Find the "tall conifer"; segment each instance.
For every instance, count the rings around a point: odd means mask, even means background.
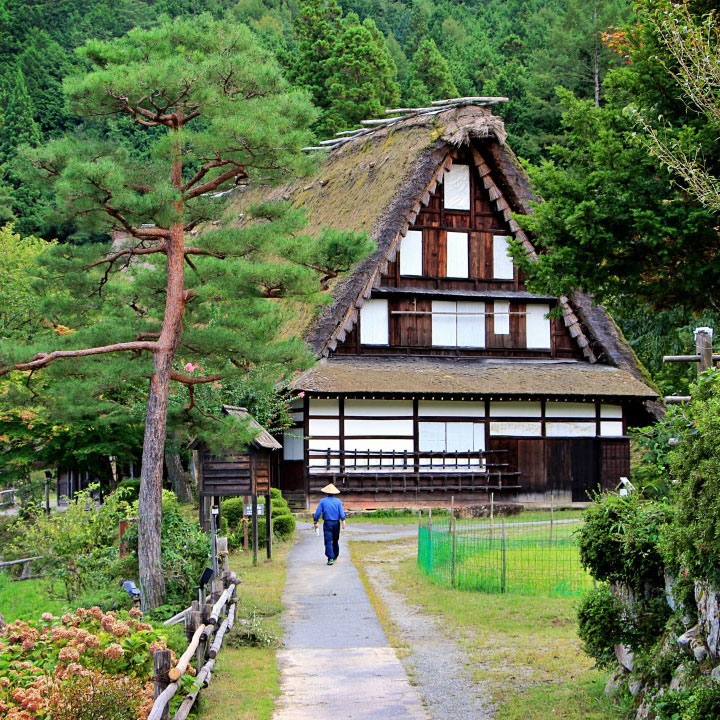
[[[0,131],[0,162],[4,163],[15,156],[16,148],[22,144],[34,146],[40,142],[41,138],[40,131],[34,117],[34,110],[27,89],[24,75],[19,66],[16,70],[13,86],[10,92],[6,109],[3,115]]]

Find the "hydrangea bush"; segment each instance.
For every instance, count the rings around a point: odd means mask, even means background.
[[[141,612],[136,608],[123,612],[104,612],[96,606],[89,609],[80,608],[59,618],[45,612],[38,622],[17,621],[10,624],[0,636],[0,717],[10,720],[79,720],[100,716],[114,720],[145,720],[153,702],[153,652],[167,649],[167,636],[143,620]],[[172,663],[177,660],[172,652]]]

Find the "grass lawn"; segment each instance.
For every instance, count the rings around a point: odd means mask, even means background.
[[[494,702],[498,705],[497,720],[612,720],[623,715],[605,698],[603,691],[608,675],[595,669],[592,661],[581,651],[575,628],[576,599],[563,597],[538,597],[492,594],[452,589],[432,583],[417,568],[412,546],[390,543],[383,548],[373,543],[354,542],[352,546],[353,558],[360,567],[367,563],[380,562],[388,569],[395,590],[405,595],[413,605],[420,605],[426,612],[441,617],[441,623],[454,631],[470,657],[476,679],[488,685]],[[401,654],[407,651],[383,608],[377,608],[379,598],[372,592],[371,597],[382,622],[389,624],[388,635]],[[404,557],[396,562],[390,558]]]
[[[68,609],[67,603],[61,599],[51,597],[49,590],[49,581],[43,578],[20,581],[12,581],[8,575],[0,572],[0,612],[9,623],[15,620],[30,620],[39,618],[43,612],[51,612],[56,615],[60,615]]]
[[[276,662],[276,647],[232,647],[225,644],[218,657],[212,682],[209,687],[200,694],[199,720],[269,720],[273,712],[275,700],[279,692],[279,673]],[[264,549],[259,556],[259,564],[257,568],[252,567],[252,553],[237,552],[230,557],[231,570],[236,571],[243,581],[238,587],[239,604],[238,610],[241,617],[259,617],[267,631],[277,637],[281,636],[280,615],[282,610],[281,597],[285,582],[285,565],[291,543],[276,543],[273,548],[273,560],[266,562]]]

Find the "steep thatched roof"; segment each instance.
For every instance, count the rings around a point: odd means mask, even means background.
[[[332,301],[307,329],[306,337],[318,357],[327,356],[353,327],[364,300],[379,286],[381,274],[395,254],[401,240],[461,147],[469,148],[483,184],[497,212],[502,214],[513,232],[534,256],[534,247],[512,216],[513,212],[529,214],[535,198],[518,160],[505,143],[506,135],[502,120],[494,115],[489,107],[467,104],[408,117],[349,139],[321,156],[318,168],[314,175],[293,185],[276,188],[255,188],[245,192],[241,205],[268,200],[285,200],[305,209],[308,221],[306,232],[314,236],[327,226],[343,230],[366,231],[377,244],[377,251],[336,282],[332,290]],[[633,352],[603,308],[594,305],[590,297],[579,292],[571,298],[560,298],[565,324],[589,363],[601,362],[616,366],[643,383],[649,382]]]
[[[251,443],[253,445],[258,448],[262,448],[272,450],[278,450],[282,449],[282,445],[262,426],[249,414],[246,408],[234,406],[223,405],[222,409],[225,414],[235,417],[242,421],[247,421],[249,429],[257,432]]]

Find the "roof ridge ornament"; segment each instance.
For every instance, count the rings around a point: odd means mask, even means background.
[[[470,97],[450,98],[431,101],[430,106],[411,108],[386,108],[385,115],[390,117],[365,119],[360,121],[360,128],[338,132],[335,138],[323,140],[316,145],[304,147],[301,150],[306,152],[333,149],[361,136],[367,135],[378,129],[392,126],[403,121],[426,115],[434,115],[448,110],[466,106],[488,107],[500,103],[509,102],[509,98],[497,96],[468,96]]]

